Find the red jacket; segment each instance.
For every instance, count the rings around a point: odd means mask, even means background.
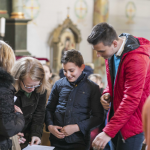
[[[150,43],[147,39],[141,38],[136,38],[128,34],[123,34],[120,36],[126,36],[127,40],[125,46],[118,69],[114,85],[111,83],[113,83],[112,62],[113,59],[111,58],[105,61],[106,65],[106,68],[108,84],[104,92],[105,93],[110,93],[111,97],[111,101],[113,105],[114,113],[114,115],[103,130],[108,135],[113,138],[120,130],[124,140],[137,134],[139,134],[143,132],[142,125],[142,115],[141,117],[142,109],[143,105],[146,99],[150,94]]]

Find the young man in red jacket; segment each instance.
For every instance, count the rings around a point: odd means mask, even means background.
[[[104,108],[106,107],[109,102],[111,102],[111,106],[109,114],[109,121],[101,133],[97,136],[93,142],[93,147],[96,149],[104,149],[105,145],[111,140],[114,145],[114,150],[141,150],[142,144],[144,137],[142,126],[142,118],[141,114],[143,105],[146,99],[150,93],[150,41],[144,38],[139,37],[135,37],[129,34],[125,33],[122,34],[118,37],[113,27],[106,23],[100,23],[93,27],[91,34],[88,37],[88,42],[92,45],[94,50],[96,50],[98,57],[102,56],[105,60],[107,77],[108,84],[100,100]]]

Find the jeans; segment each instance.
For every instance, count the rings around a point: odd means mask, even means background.
[[[143,141],[144,141],[144,133],[141,133],[131,137],[125,140],[125,144],[122,140],[122,137],[120,133],[116,136],[118,136],[117,143],[118,144],[114,144],[112,141],[112,144],[114,148],[114,150],[141,150]]]
[[[107,143],[104,149],[102,150],[111,150],[111,149],[108,143]]]

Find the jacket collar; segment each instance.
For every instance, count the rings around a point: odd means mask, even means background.
[[[122,58],[124,54],[136,49],[140,46],[139,40],[133,36],[127,33],[122,33],[119,37],[125,36],[126,37],[126,41],[125,44],[124,49],[120,57],[121,58]],[[113,75],[113,57],[115,56],[110,57],[108,60],[108,64],[110,65],[108,65],[110,73],[112,84],[113,87],[114,76]]]
[[[29,98],[25,95],[23,91],[19,91],[14,95],[21,100],[22,106],[23,107],[34,105],[35,105],[35,104],[39,98],[39,94],[36,93],[36,91],[33,91],[31,97]]]
[[[67,78],[65,77],[64,76],[66,84],[72,87],[74,87],[81,83],[83,81],[87,79],[87,74],[84,72],[82,72],[82,73],[79,77],[75,82],[69,82]]]
[[[126,53],[133,50],[137,49],[140,45],[139,40],[133,36],[127,33],[122,33],[119,37],[125,36],[126,38],[126,40],[123,52],[121,55],[121,57]]]
[[[83,72],[81,74],[75,82],[70,82],[70,84],[75,86],[76,85],[77,85],[81,82],[85,75]]]

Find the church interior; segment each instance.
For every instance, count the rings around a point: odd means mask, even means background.
[[[82,54],[84,58],[85,63],[90,64],[94,68],[94,72],[101,74],[104,82],[106,82],[105,65],[103,58],[97,58],[96,54],[93,51],[90,44],[87,43],[87,38],[93,26],[101,22],[107,22],[113,26],[116,30],[118,35],[124,32],[132,34],[136,36],[143,37],[150,39],[149,12],[150,12],[149,8],[150,0],[131,0],[133,1],[126,0],[122,1],[118,0],[108,1],[110,0],[72,0],[70,3],[70,0],[65,0],[61,1],[57,0],[54,1],[50,0],[6,0],[0,0],[0,18],[4,18],[6,20],[1,22],[1,33],[1,38],[9,44],[13,49],[16,55],[17,59],[23,56],[30,56],[35,57],[40,59],[43,64],[46,61],[50,65],[53,72],[58,73],[61,66],[60,60],[62,51],[65,46],[66,41],[68,40],[69,49],[74,49],[79,50]],[[6,22],[4,26],[3,23]]]
[[[14,51],[17,60],[23,57],[32,57],[38,59],[42,64],[46,64],[50,66],[51,70],[54,75],[59,75],[60,71],[62,67],[61,62],[61,58],[65,50],[74,49],[80,51],[83,56],[84,62],[87,66],[89,66],[93,69],[93,73],[100,74],[102,78],[103,88],[105,88],[107,84],[106,70],[104,58],[98,57],[97,56],[91,45],[87,42],[87,38],[91,32],[93,26],[99,23],[106,22],[114,27],[114,28],[119,36],[122,33],[129,33],[132,35],[139,37],[143,37],[150,40],[150,10],[149,8],[150,4],[150,0],[0,0],[0,40],[4,41],[11,46]]]

